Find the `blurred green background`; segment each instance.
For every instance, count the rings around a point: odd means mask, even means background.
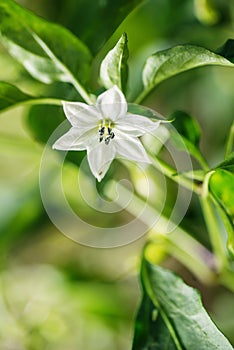
[[[124,247],[108,249],[98,249],[81,246],[62,235],[48,219],[41,202],[39,187],[39,168],[44,145],[34,138],[27,117],[28,109],[19,107],[2,114],[0,124],[0,192],[0,249],[1,253],[0,302],[0,348],[4,350],[45,349],[126,350],[131,348],[134,315],[140,299],[140,291],[138,283],[138,264],[145,237]],[[113,46],[124,31],[128,34],[130,55],[129,60],[130,77],[128,89],[128,100],[133,99],[141,89],[140,73],[145,59],[153,52],[179,44],[193,44],[216,50],[229,38],[234,38],[234,2],[227,0],[206,1],[202,0],[151,0],[143,2],[121,23],[111,23],[107,14],[127,6],[129,2],[105,0],[33,0],[20,0],[19,3],[45,18],[60,23],[68,28],[89,46],[94,56],[90,86],[95,92],[99,87],[97,81],[99,65],[107,52]],[[177,76],[161,84],[144,103],[167,117],[176,110],[185,110],[196,118],[202,129],[201,147],[210,165],[222,160],[226,137],[234,116],[234,75],[232,70],[219,67],[204,67]],[[234,344],[233,326],[234,301],[230,293],[223,288],[200,287],[204,293],[203,298],[209,311],[218,325]],[[40,91],[40,85],[31,79],[23,69],[2,48],[0,54],[1,71],[0,79],[17,84],[28,92]],[[188,214],[189,225],[202,241],[206,243],[204,224],[195,200]],[[76,167],[68,163],[63,175],[67,184],[67,195],[75,207],[81,205],[80,199],[75,196],[70,182],[76,175]],[[88,222],[100,222],[97,212],[83,206],[81,212]],[[171,263],[193,286],[198,283],[172,259]],[[113,218],[105,215],[106,225],[111,225]],[[48,177],[51,169],[48,164]]]

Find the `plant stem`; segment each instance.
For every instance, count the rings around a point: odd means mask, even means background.
[[[93,104],[93,99],[76,79],[73,74],[64,63],[59,60],[50,49],[46,44],[46,43],[41,40],[35,33],[31,33],[35,40],[40,46],[44,51],[51,59],[55,64],[55,65],[61,69],[65,74],[67,76],[64,82],[68,82],[72,84],[83,99],[89,104]]]
[[[60,99],[54,98],[34,98],[36,99],[29,100],[19,104],[22,105],[40,105],[38,104],[53,105],[62,106],[62,101]]]
[[[234,228],[232,223],[230,219],[225,211],[219,204],[213,196],[211,198],[222,220],[226,230],[228,237],[228,243],[227,245],[229,253],[233,256],[231,257],[234,258]]]
[[[200,186],[182,175],[178,175],[176,170],[167,164],[167,163],[160,159],[149,155],[150,158],[154,167],[161,172],[166,176],[175,182],[192,191],[198,194],[199,195],[201,195],[201,186]]]
[[[87,92],[79,83],[72,74],[68,71],[70,74],[70,82],[75,88],[80,95],[87,103],[91,105],[95,103],[94,99],[90,96]]]
[[[207,162],[203,156],[200,152],[199,149],[196,153],[196,156],[194,155],[196,159],[200,164],[205,171],[209,171],[210,169],[207,163]]]
[[[223,242],[221,238],[220,231],[220,226],[217,217],[214,212],[214,208],[211,203],[209,198],[207,198],[201,197],[200,202],[201,200],[201,205],[203,212],[208,232],[209,232],[210,240],[213,247],[215,256],[217,260],[218,266],[217,266],[220,271],[225,264],[226,266],[226,253],[223,246]]]
[[[210,207],[210,203],[205,204],[205,218],[211,232],[211,240],[214,248],[215,256],[201,244],[184,230],[178,226],[171,232],[168,233],[168,228],[171,223],[166,217],[161,214],[154,208],[147,204],[139,197],[124,186],[112,180],[106,185],[105,194],[123,208],[136,217],[149,227],[148,240],[151,240],[156,246],[163,243],[168,254],[172,255],[182,264],[186,267],[203,283],[207,285],[217,283],[219,283],[234,292],[234,275],[232,270],[227,266],[228,262],[225,250],[217,226],[217,218],[214,214],[213,208]],[[222,269],[218,275],[215,269],[215,257],[218,258]],[[126,209],[126,198],[133,197]],[[119,196],[116,199],[116,194],[115,190],[118,185]],[[142,215],[142,208],[145,209]],[[204,201],[204,196],[201,200]],[[141,214],[139,218],[139,211]]]
[[[201,206],[203,211],[204,217],[211,242],[217,262],[217,267],[220,272],[223,268],[229,266],[227,258],[226,249],[225,249],[221,235],[221,231],[220,224],[217,217],[216,213],[214,211],[214,206],[213,206],[210,198],[208,194],[207,196],[201,196],[200,198]]]
[[[234,275],[233,270],[231,270],[226,268],[225,267],[219,276],[218,280],[220,284],[224,286],[233,292],[234,292]]]
[[[62,106],[62,102],[60,99],[52,98],[33,98],[28,100],[22,101],[21,101],[13,105],[3,109],[1,112],[4,112],[13,108],[21,106],[28,106],[44,104],[45,105],[51,105]]]
[[[178,226],[173,231],[168,233],[168,228],[171,223],[168,219],[137,196],[130,191],[124,186],[112,180],[108,184],[105,189],[105,194],[123,208],[136,217],[148,226],[150,231],[148,237],[148,238],[157,243],[159,239],[166,242],[166,248],[171,255],[172,255],[189,269],[190,269],[197,278],[206,284],[213,283],[216,278],[216,274],[212,271],[214,266],[213,261],[213,257],[211,253],[185,231]],[[126,209],[126,198],[129,198],[132,197],[132,201],[128,205]],[[115,190],[116,186],[118,188],[119,196],[115,198],[116,193]],[[144,209],[142,213],[142,208]],[[141,214],[139,218],[139,213]]]
[[[152,89],[144,89],[138,96],[134,101],[133,103],[140,104],[147,96],[151,90]]]

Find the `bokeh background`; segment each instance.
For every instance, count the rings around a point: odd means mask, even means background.
[[[138,281],[139,260],[145,237],[123,247],[108,249],[97,249],[80,245],[66,237],[52,225],[42,205],[39,188],[39,170],[44,144],[35,137],[32,120],[28,119],[28,108],[18,107],[1,114],[0,123],[0,261],[1,265],[0,288],[0,348],[4,350],[34,350],[45,349],[130,350],[133,331],[133,321],[140,298],[140,289]],[[141,89],[140,73],[145,60],[153,52],[179,44],[193,44],[215,50],[223,45],[228,38],[234,38],[234,2],[227,0],[151,0],[143,2],[121,23],[117,23],[114,31],[107,14],[115,6],[127,5],[129,1],[116,1],[114,6],[110,0],[33,0],[20,0],[19,3],[45,18],[64,25],[88,45],[94,54],[90,87],[95,91],[99,89],[97,81],[100,62],[116,42],[123,32],[127,33],[129,41],[129,74],[128,97],[131,101]],[[234,74],[231,69],[218,67],[203,67],[174,77],[163,83],[143,102],[167,117],[176,110],[183,110],[194,116],[201,126],[202,131],[201,148],[211,166],[222,160],[228,131],[234,118]],[[214,320],[234,344],[234,304],[233,297],[225,288],[200,286],[203,293],[203,299]],[[16,84],[32,94],[42,87],[30,78],[24,70],[1,47],[0,56],[0,79]],[[68,198],[87,221],[106,226],[114,224],[113,217],[100,215],[81,203],[74,193],[73,182],[78,170],[74,164],[67,163],[63,173]],[[204,225],[198,205],[195,199],[188,213],[187,221],[195,236],[208,245]],[[171,263],[192,285],[198,282],[173,259]],[[121,223],[128,217],[128,213],[122,213],[118,219]],[[91,24],[95,31],[96,39],[90,30]],[[48,176],[50,176],[50,167],[48,163]]]

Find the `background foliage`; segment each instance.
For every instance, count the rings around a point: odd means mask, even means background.
[[[0,187],[1,191],[0,215],[1,284],[0,307],[0,347],[26,349],[95,349],[130,349],[133,331],[132,324],[140,296],[137,277],[137,265],[145,237],[125,247],[106,250],[101,250],[80,246],[62,235],[49,221],[41,203],[38,182],[38,172],[44,143],[57,125],[53,123],[56,114],[58,124],[64,118],[58,108],[54,107],[39,107],[28,108],[18,107],[1,115],[0,130],[1,158]],[[202,12],[202,1],[180,0],[118,1],[71,0],[67,1],[26,0],[18,2],[43,17],[66,26],[88,46],[87,61],[93,56],[94,60],[91,67],[89,83],[94,91],[99,89],[97,79],[100,62],[125,31],[128,35],[129,55],[129,76],[128,99],[136,97],[142,87],[140,72],[147,56],[156,51],[181,44],[193,44],[215,50],[223,45],[227,38],[233,37],[234,21],[234,4],[227,0],[210,2],[210,7]],[[177,110],[183,110],[194,116],[202,130],[200,145],[211,167],[223,159],[225,139],[233,120],[234,101],[233,78],[229,68],[219,67],[201,67],[172,78],[161,84],[144,102],[167,117]],[[234,322],[233,318],[234,302],[231,293],[224,288],[202,285],[174,259],[170,258],[166,263],[170,268],[180,273],[189,284],[197,287],[202,291],[203,301],[212,317],[226,336],[234,344],[233,332]],[[7,54],[2,46],[0,55],[1,79],[15,84],[30,95],[49,91],[54,97],[73,98],[76,93],[71,87],[55,82],[46,88],[31,78],[27,72]],[[109,217],[97,217],[74,196],[72,178],[76,177],[76,168],[71,164],[67,164],[63,174],[69,201],[81,209],[81,213],[87,221],[107,225],[114,224]],[[190,228],[194,236],[208,246],[204,223],[195,198],[183,225]],[[218,177],[225,169],[217,172],[211,184],[214,195],[219,198]],[[226,203],[232,216],[234,210]],[[15,28],[5,28],[11,32]],[[169,197],[168,203],[174,199]]]

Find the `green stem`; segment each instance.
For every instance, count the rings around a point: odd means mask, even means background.
[[[233,292],[234,292],[234,275],[233,270],[232,270],[225,268],[224,268],[220,275],[218,280],[220,284],[224,286]]]
[[[60,99],[52,98],[31,98],[33,99],[22,101],[20,101],[16,103],[15,104],[1,110],[1,112],[4,112],[13,108],[15,108],[21,106],[28,106],[44,104],[45,105],[51,105],[62,106],[62,102]]]
[[[68,71],[70,74],[70,82],[75,88],[80,95],[88,104],[92,105],[96,102],[95,101],[87,92],[79,83],[72,74]]]
[[[149,155],[150,158],[154,167],[161,172],[166,176],[175,182],[192,191],[198,194],[199,195],[201,195],[201,187],[197,184],[182,175],[178,175],[176,170],[167,164],[167,163],[160,159]]]
[[[60,99],[52,98],[37,98],[30,100],[20,103],[20,105],[37,105],[41,104],[48,105],[53,105],[62,106],[62,101]]]
[[[214,271],[215,267],[214,255],[184,230],[178,226],[174,230],[173,232],[167,233],[167,229],[170,223],[168,219],[146,203],[140,198],[125,187],[112,180],[108,184],[105,189],[106,194],[111,200],[115,200],[115,202],[126,210],[131,214],[139,219],[146,225],[149,227],[148,240],[150,240],[156,244],[161,243],[165,243],[165,248],[169,254],[173,256],[182,264],[186,267],[203,283],[207,285],[217,283],[218,282],[228,288],[229,290],[234,291],[234,275],[233,273],[226,264],[227,260],[225,250],[223,250],[223,242],[221,242],[219,232],[217,232],[216,219],[211,223],[211,218],[213,218],[213,210],[208,218],[209,224],[209,228],[215,228],[215,231],[218,235],[219,247],[216,240],[216,236],[211,240],[215,239],[214,246],[215,244],[215,253],[221,256],[223,268],[219,275]],[[129,203],[126,209],[126,198],[130,198],[131,196],[133,200]],[[151,224],[155,217],[159,217],[158,221],[153,226]],[[116,194],[115,190],[118,185],[119,196],[116,199]],[[144,212],[139,218],[139,214],[142,210],[144,207]]]
[[[196,159],[200,164],[205,171],[209,171],[210,169],[205,158],[203,156],[199,151],[199,149],[196,153],[196,156],[194,153],[194,156]]]
[[[234,258],[234,228],[230,218],[229,219],[228,215],[224,209],[225,208],[222,208],[215,198],[215,197],[211,195],[211,199],[215,207],[221,218],[226,230],[228,236],[228,240],[227,247],[229,252],[232,256],[233,260]]]
[[[206,284],[213,283],[216,278],[215,274],[213,271],[212,255],[209,251],[182,229],[178,225],[173,232],[168,233],[168,228],[171,223],[168,219],[148,204],[147,204],[135,194],[130,191],[124,186],[111,180],[105,188],[106,195],[112,200],[115,200],[116,203],[143,222],[143,223],[149,227],[150,231],[148,238],[156,242],[160,239],[166,242],[166,247],[170,253],[174,256],[191,271],[192,271],[197,278]],[[132,199],[126,209],[126,198],[132,198]],[[116,199],[116,187],[117,187],[119,194]],[[154,219],[158,217],[158,221]],[[141,214],[139,218],[139,213]]]
[[[67,67],[64,63],[59,60],[50,49],[35,33],[31,33],[34,38],[36,41],[44,51],[51,59],[55,64],[58,67],[67,75],[67,79],[64,81],[71,83],[75,88],[80,95],[88,104],[92,104],[94,103],[93,99],[82,86],[77,80],[72,73]]]
[[[214,271],[214,258],[211,252],[209,251],[197,241],[186,232],[181,229],[177,229],[172,233],[164,238],[167,245],[167,251],[183,265],[187,267],[201,282],[207,285],[215,283],[214,282],[218,279]],[[154,231],[150,237],[156,236]]]
[[[142,91],[134,101],[133,103],[139,104],[146,98],[149,93],[150,93],[151,89],[146,89]]]
[[[221,235],[220,222],[219,224],[218,218],[214,210],[214,206],[213,206],[209,195],[205,195],[207,196],[201,196],[200,198],[201,206],[203,211],[204,217],[209,235],[214,252],[217,262],[217,267],[220,272],[223,268],[228,266],[229,265],[226,252]]]

